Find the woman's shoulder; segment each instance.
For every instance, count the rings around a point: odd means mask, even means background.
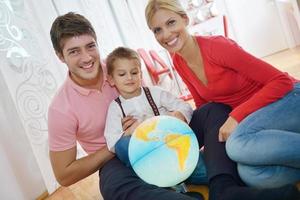
[[[233,41],[221,35],[215,35],[213,36],[195,36],[199,45],[201,45],[201,47],[211,47],[217,45],[221,45],[225,44],[230,43]]]
[[[197,36],[197,40],[199,45],[202,52],[202,54],[206,54],[206,56],[211,58],[212,59],[217,59],[221,56],[222,56],[228,51],[230,51],[230,49],[235,48],[238,46],[236,42],[226,37],[219,35],[215,36]]]

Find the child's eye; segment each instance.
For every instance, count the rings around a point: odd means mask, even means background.
[[[122,76],[126,75],[124,74],[126,73],[120,73],[117,75]]]

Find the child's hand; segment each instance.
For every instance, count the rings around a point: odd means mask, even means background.
[[[122,117],[121,124],[122,122],[122,127],[124,132],[127,131],[128,128],[134,124],[137,120],[135,119],[131,116],[127,116],[123,118]]]
[[[171,111],[173,112],[169,112],[168,115],[175,117],[185,122],[187,122],[184,115],[179,111]]]
[[[131,135],[134,131],[135,129],[139,124],[138,120],[133,118],[132,116],[127,116],[123,118],[122,121],[122,126],[124,133],[124,135]]]

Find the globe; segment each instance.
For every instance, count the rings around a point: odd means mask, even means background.
[[[157,116],[146,120],[139,125],[135,130],[130,140],[128,152],[131,165],[136,174],[147,183],[156,185],[160,187],[171,187],[185,180],[191,175],[197,164],[199,153],[199,147],[196,136],[188,125],[182,121],[174,117],[166,116]]]

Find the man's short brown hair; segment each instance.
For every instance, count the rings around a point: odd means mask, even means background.
[[[97,39],[96,34],[90,22],[83,16],[79,14],[77,14],[73,12],[69,12],[69,13],[59,16],[56,18],[51,27],[50,34],[53,47],[57,53],[62,53],[63,47],[63,41],[64,39],[85,34],[91,35],[96,41]]]

